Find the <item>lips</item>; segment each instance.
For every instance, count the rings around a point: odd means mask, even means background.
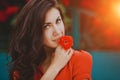
[[[58,39],[51,40],[54,42],[58,42],[59,41],[59,37]]]
[[[58,42],[58,39],[52,41],[57,42]]]

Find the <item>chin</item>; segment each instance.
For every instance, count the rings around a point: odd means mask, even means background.
[[[55,46],[51,46],[51,48],[57,48],[58,45],[53,45]]]
[[[49,44],[51,45],[46,45],[46,47],[53,48],[57,48],[58,44]]]
[[[58,44],[54,44],[50,47],[53,48],[57,48]]]

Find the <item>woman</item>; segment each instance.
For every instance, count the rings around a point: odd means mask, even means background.
[[[17,19],[16,23],[16,27],[14,28],[13,37],[11,41],[10,47],[10,51],[12,59],[12,66],[10,72],[10,79],[13,80],[91,80],[92,60],[92,58],[90,54],[84,51],[77,51],[71,48],[70,48],[66,50],[61,46],[58,43],[59,39],[63,36],[65,35],[63,16],[56,0],[30,0],[23,8],[20,13]]]

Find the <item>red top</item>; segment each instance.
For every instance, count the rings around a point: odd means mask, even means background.
[[[85,79],[92,80],[91,76],[92,66],[92,56],[87,52],[82,50],[80,51],[74,51],[74,53],[71,58],[67,65],[59,72],[55,79],[56,80],[81,80]],[[40,79],[44,73],[42,73],[42,68],[43,67],[39,66],[39,71],[34,73],[34,80],[40,80]],[[15,79],[15,75],[14,78],[14,80],[16,80],[18,79]]]

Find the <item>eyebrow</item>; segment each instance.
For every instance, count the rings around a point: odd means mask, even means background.
[[[52,23],[50,22],[48,22],[43,25],[48,25]],[[56,18],[56,20],[61,17],[59,16]]]
[[[45,23],[43,26],[52,24],[49,22]]]

